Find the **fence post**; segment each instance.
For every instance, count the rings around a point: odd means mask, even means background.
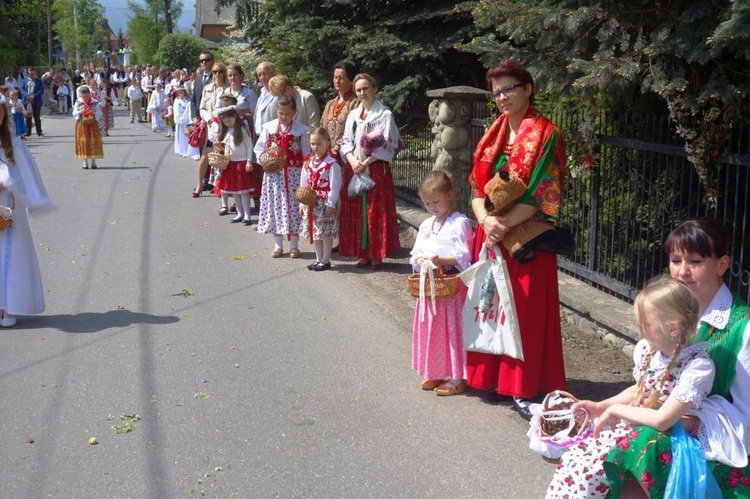
[[[426,96],[433,99],[429,106],[429,116],[431,121],[434,138],[431,147],[431,158],[434,163],[433,169],[446,171],[452,176],[454,189],[458,208],[468,206],[470,193],[467,179],[471,169],[473,147],[471,125],[474,103],[487,101],[487,91],[467,86],[456,86],[441,89],[427,90]]]

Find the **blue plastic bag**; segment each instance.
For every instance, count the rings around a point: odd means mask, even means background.
[[[702,499],[706,498],[715,499],[722,499],[722,494],[716,481],[708,467],[697,440],[689,436],[679,421],[672,428],[671,444],[672,450],[672,463],[664,494],[664,499]]]

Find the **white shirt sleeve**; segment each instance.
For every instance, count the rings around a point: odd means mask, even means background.
[[[330,189],[326,203],[325,203],[327,207],[335,208],[340,196],[342,181],[341,167],[337,162],[333,162],[329,171],[329,177]]]

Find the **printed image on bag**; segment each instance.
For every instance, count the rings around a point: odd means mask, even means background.
[[[499,248],[494,247],[495,259],[490,259],[485,245],[480,253],[478,261],[460,274],[460,277],[469,288],[463,310],[464,338],[466,350],[509,356],[520,360],[524,359],[519,326],[508,270]]]

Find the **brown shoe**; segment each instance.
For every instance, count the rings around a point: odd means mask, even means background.
[[[276,250],[271,253],[271,257],[274,258],[281,258],[282,254],[283,254],[282,250]]]
[[[421,384],[421,388],[426,391],[432,391],[439,387],[443,382],[443,380],[424,380]]]
[[[295,259],[299,259],[301,256],[301,254],[299,250],[295,248],[293,249],[291,249],[289,254],[290,258]]]
[[[466,383],[462,380],[458,385],[454,386],[449,382],[446,382],[434,390],[438,396],[451,396],[460,394],[464,392],[466,387]]]

